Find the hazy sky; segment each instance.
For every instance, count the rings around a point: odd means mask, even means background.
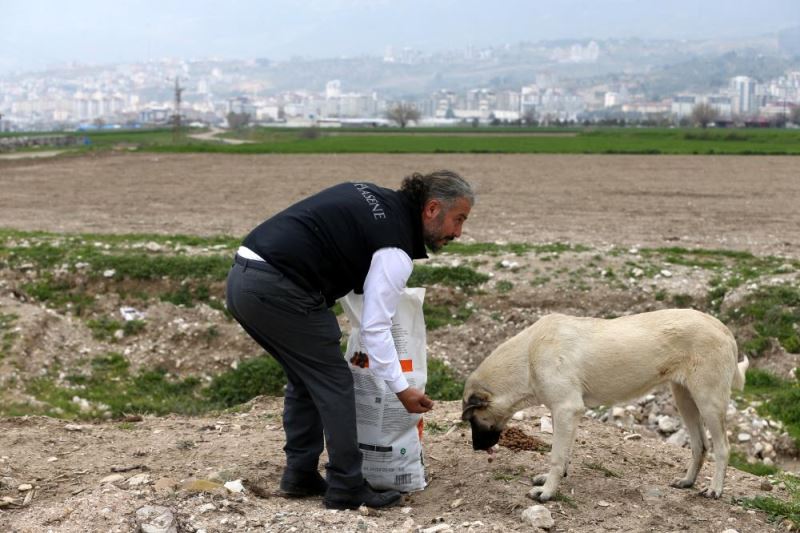
[[[0,73],[13,69],[36,70],[64,62],[103,63],[171,57],[194,58],[204,57],[285,59],[295,55],[322,57],[382,54],[386,46],[409,46],[426,51],[537,40],[565,38],[608,37],[703,38],[752,36],[800,25],[800,0],[351,0],[132,0],[0,0]]]

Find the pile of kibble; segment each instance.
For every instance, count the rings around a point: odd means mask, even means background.
[[[499,440],[499,445],[506,447],[513,451],[535,451],[544,452],[550,450],[550,445],[538,438],[528,435],[518,427],[508,427],[502,433]]]

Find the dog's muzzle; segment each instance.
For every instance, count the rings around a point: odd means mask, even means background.
[[[476,423],[474,418],[470,418],[470,422],[472,430],[472,444],[474,450],[486,450],[498,443],[502,431],[492,430],[488,430],[481,427]]]

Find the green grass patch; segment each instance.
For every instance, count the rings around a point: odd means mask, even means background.
[[[471,289],[480,285],[488,281],[489,276],[478,272],[471,268],[463,266],[454,267],[442,266],[437,267],[425,265],[417,265],[414,269],[407,283],[408,287],[421,286],[429,286],[434,284],[438,284],[465,289]]]
[[[755,368],[747,370],[744,394],[748,397],[759,400],[761,404],[756,408],[761,415],[783,422],[790,436],[800,443],[800,383],[796,380],[785,380],[767,371]]]
[[[472,309],[462,306],[456,308],[446,305],[438,305],[424,302],[423,311],[427,331],[431,331],[449,325],[458,325],[464,323],[472,314]]]
[[[774,475],[780,471],[775,465],[768,465],[761,462],[749,463],[744,455],[735,451],[730,452],[729,465],[739,470],[750,473],[754,475],[763,477],[764,476]]]
[[[450,401],[462,399],[464,386],[464,382],[460,380],[452,369],[439,359],[433,358],[428,358],[427,367],[427,383],[425,389],[428,396],[435,400]]]
[[[14,330],[14,322],[18,319],[18,315],[11,313],[0,313],[0,359],[2,359],[8,355],[13,345],[14,340],[17,336],[17,334]]]
[[[800,288],[790,285],[762,286],[747,296],[743,304],[729,313],[728,318],[735,321],[751,321],[756,334],[754,338],[745,343],[744,349],[750,356],[761,356],[768,346],[770,337],[776,339],[787,352],[794,353],[800,352],[800,334],[796,326],[800,321]]]
[[[120,354],[112,353],[92,360],[88,372],[69,374],[62,383],[51,376],[33,379],[25,389],[40,402],[36,405],[0,405],[0,412],[8,416],[39,414],[69,419],[119,418],[128,414],[146,414],[163,415],[171,413],[195,415],[227,408],[247,401],[258,395],[282,395],[286,380],[281,366],[272,357],[259,357],[240,363],[238,367],[215,376],[208,386],[203,386],[203,381],[196,377],[177,378],[160,369],[144,370],[138,373],[130,373],[130,363]]]
[[[101,317],[96,319],[88,320],[87,325],[91,330],[95,339],[108,341],[114,339],[117,331],[122,331],[123,337],[131,336],[142,332],[145,328],[145,322],[142,320],[118,321],[109,317]]]
[[[771,496],[757,496],[753,498],[741,498],[736,502],[746,508],[762,510],[769,515],[772,521],[779,522],[786,519],[796,529],[800,527],[800,479],[793,475],[785,474],[779,478],[785,483],[790,499],[787,501]]]
[[[53,308],[64,311],[69,310],[80,316],[85,314],[92,309],[95,300],[91,295],[87,294],[80,287],[74,286],[70,281],[56,279],[47,274],[38,281],[23,284],[22,289],[28,296]]]
[[[800,154],[800,131],[775,129],[765,130],[744,129],[740,130],[699,131],[676,128],[593,128],[571,130],[572,135],[535,136],[531,135],[508,135],[504,129],[477,128],[466,135],[456,129],[396,129],[381,128],[372,130],[338,130],[334,132],[321,131],[315,136],[301,135],[302,130],[263,131],[251,133],[254,143],[237,145],[203,142],[184,139],[177,143],[169,143],[163,133],[160,138],[151,133],[152,140],[140,143],[143,149],[158,152],[201,152],[250,154],[257,153],[538,153],[599,154]],[[97,138],[96,146],[121,142],[122,136]],[[446,135],[451,132],[459,135]]]
[[[236,369],[230,370],[214,378],[208,388],[207,396],[211,402],[227,407],[246,402],[259,395],[283,396],[283,392],[286,382],[286,378],[281,366],[274,358],[266,356],[259,356],[239,363]]]
[[[513,253],[519,255],[531,252],[538,254],[560,254],[566,252],[584,252],[592,249],[581,244],[559,243],[545,243],[541,244],[527,243],[507,243],[503,244],[491,243],[472,243],[450,242],[443,251],[449,254],[466,255],[476,255],[481,254],[498,255],[506,253]]]

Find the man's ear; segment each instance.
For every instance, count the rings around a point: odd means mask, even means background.
[[[442,202],[438,199],[430,199],[424,204],[423,209],[423,220],[432,220],[436,218],[440,213],[443,207]]]
[[[483,408],[489,406],[489,400],[474,393],[470,395],[470,396],[466,402],[462,402],[463,411],[462,412],[462,420],[467,421],[472,415],[473,411],[477,408]]]

